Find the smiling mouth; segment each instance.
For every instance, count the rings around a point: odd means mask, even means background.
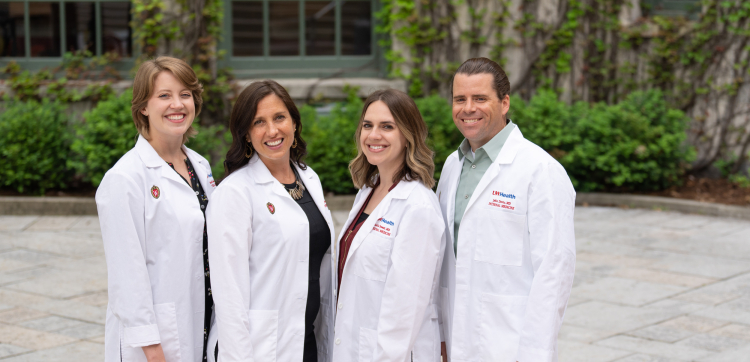
[[[175,121],[184,119],[185,118],[185,114],[174,114],[166,116],[167,119]]]
[[[385,148],[388,146],[380,145],[368,145],[368,148],[372,150],[380,150]]]
[[[280,139],[275,141],[271,141],[265,142],[266,145],[272,147],[278,146],[279,145],[283,142],[283,138]]]
[[[463,122],[468,124],[472,124],[477,122],[481,120],[481,118],[477,118],[473,119],[462,119]]]

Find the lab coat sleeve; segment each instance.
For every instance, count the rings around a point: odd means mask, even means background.
[[[251,224],[253,215],[249,197],[239,188],[229,183],[219,187],[214,191],[206,212],[209,250],[210,276],[219,336],[219,361],[224,362],[240,361],[253,362],[254,354],[250,336],[250,328],[248,312],[250,303],[249,256],[253,236]]]
[[[127,174],[118,170],[110,170],[105,176],[96,193],[96,200],[108,272],[108,303],[110,309],[119,322],[123,332],[122,344],[132,347],[141,347],[160,343],[160,336],[153,307],[153,297],[144,252],[146,246],[145,233],[145,218],[144,205],[145,191]]]
[[[557,162],[551,161],[541,166],[532,179],[528,195],[528,224],[532,266],[534,270],[534,277],[528,299],[517,359],[518,362],[537,361],[554,361],[557,351],[557,339],[573,283],[575,263],[574,207],[575,203],[575,192],[564,169]]]
[[[372,360],[382,362],[403,362],[409,360],[408,356],[414,345],[426,311],[429,306],[431,293],[438,265],[444,228],[443,222],[431,205],[409,206],[404,213],[396,234],[391,255],[391,266],[386,277],[377,328],[377,341]]]

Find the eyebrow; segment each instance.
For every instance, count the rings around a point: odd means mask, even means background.
[[[156,93],[167,92],[171,92],[171,90],[167,89],[162,89],[157,91],[156,92]],[[181,90],[178,93],[186,91],[190,91],[190,90],[186,88]]]

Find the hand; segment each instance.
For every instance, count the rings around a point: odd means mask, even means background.
[[[142,347],[144,353],[146,357],[148,362],[166,362],[164,355],[163,350],[160,344],[153,345],[147,346]]]
[[[447,357],[448,357],[447,353],[446,346],[445,342],[441,342],[441,356],[442,356],[445,358],[441,360],[447,361]]]

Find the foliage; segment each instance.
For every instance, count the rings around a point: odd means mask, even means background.
[[[106,53],[101,56],[94,56],[88,51],[65,52],[61,65],[52,69],[43,69],[34,73],[24,70],[14,61],[9,62],[0,72],[9,76],[8,82],[16,98],[23,100],[40,100],[44,98],[52,98],[64,102],[72,102],[85,100],[98,101],[107,97],[113,93],[110,83],[121,78],[119,73],[110,65],[120,57],[112,53]],[[82,92],[74,88],[70,81],[79,79],[98,80],[88,84]],[[63,77],[56,77],[61,73],[65,73]]]
[[[3,162],[0,162],[0,185],[22,192],[43,194],[47,189],[65,187],[70,175],[66,165],[69,152],[69,138],[67,130],[67,118],[64,105],[57,101],[50,101],[45,99],[40,102],[32,100],[25,102],[14,100],[6,100],[7,104],[6,108],[0,115],[0,152]]]
[[[351,176],[348,170],[348,164],[357,154],[354,137],[364,102],[358,97],[356,88],[348,88],[344,90],[348,93],[347,102],[336,104],[329,115],[318,115],[315,109],[307,105],[303,106],[300,110],[302,118],[301,136],[307,143],[308,154],[305,161],[319,176],[324,189],[339,194],[349,194],[356,191],[353,186]]]
[[[75,125],[75,133],[76,137],[71,146],[74,155],[68,162],[68,166],[76,171],[83,181],[90,182],[95,186],[99,185],[106,172],[127,152],[134,147],[138,134],[133,122],[130,110],[132,97],[132,90],[128,90],[121,95],[101,101],[92,109],[84,113],[82,121]]]
[[[187,141],[186,146],[206,158],[210,165],[214,179],[219,180],[223,179],[225,173],[224,164],[225,157],[232,140],[231,132],[224,126],[220,124],[209,126],[199,126],[200,120],[196,119],[192,125],[198,132],[196,136]]]
[[[545,145],[551,154],[558,157],[561,164],[565,167],[578,191],[617,190],[627,191],[636,190],[660,190],[677,183],[694,157],[694,152],[685,146],[687,119],[681,111],[669,108],[664,100],[664,95],[659,91],[633,92],[621,103],[612,106],[598,103],[590,107],[581,103],[574,105],[563,122],[562,133],[558,133],[559,142],[553,137],[536,141],[533,131],[529,135],[529,140]],[[534,120],[524,119],[518,121],[522,128],[523,122]],[[556,109],[556,105],[550,105],[545,108]]]
[[[457,149],[463,137],[454,124],[451,114],[452,114],[451,105],[444,98],[434,95],[430,97],[415,99],[418,108],[428,128],[428,135],[427,144],[429,148],[435,152],[434,160],[435,164],[435,179],[439,180],[443,166],[447,157]]]

